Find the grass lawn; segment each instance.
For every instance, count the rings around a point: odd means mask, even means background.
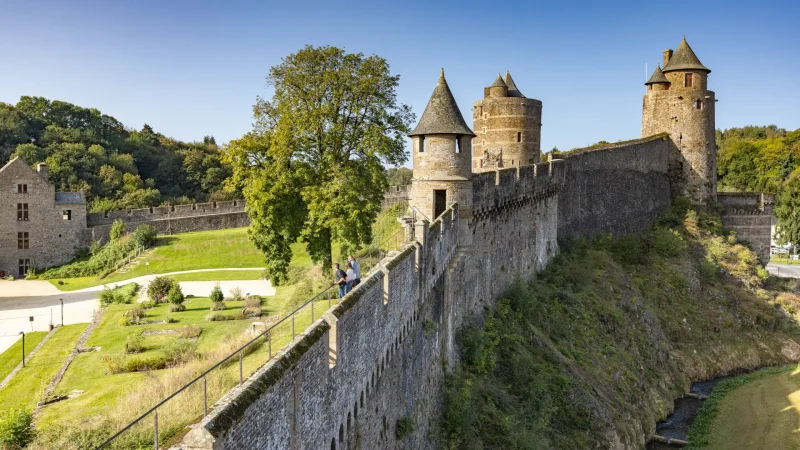
[[[22,361],[22,339],[18,339],[16,343],[15,343],[0,355],[0,382]],[[25,355],[27,356],[44,338],[49,332],[32,332],[25,334]]]
[[[37,404],[46,388],[63,364],[66,358],[71,352],[79,336],[85,329],[88,324],[76,324],[60,327],[55,333],[30,360],[26,365],[0,392],[0,410],[18,406],[26,406],[32,409]]]
[[[778,257],[777,255],[773,255],[770,259],[770,262],[776,263],[800,265],[800,260],[791,260],[790,258],[786,258]]]
[[[800,367],[766,369],[763,373],[756,372],[720,383],[698,417],[701,429],[691,431],[697,433],[697,440],[707,444],[690,448],[725,449],[779,449],[800,448],[800,436],[797,432],[797,427],[800,420]],[[710,427],[701,417],[710,413]],[[690,443],[694,442],[690,431]],[[713,411],[706,412],[706,406]]]

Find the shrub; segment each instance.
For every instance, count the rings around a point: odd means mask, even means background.
[[[173,281],[173,284],[168,293],[167,296],[168,301],[173,305],[181,305],[184,301],[184,296],[180,287],[179,284]]]
[[[197,338],[201,333],[201,328],[195,325],[189,325],[182,327],[179,331],[179,336],[184,339]]]
[[[19,407],[0,412],[0,447],[9,449],[20,448],[24,448],[32,441],[34,436],[33,417],[30,411],[24,407]]]
[[[234,301],[243,301],[244,299],[244,294],[241,288],[240,287],[236,287],[230,290],[231,296],[231,300]]]
[[[262,313],[262,311],[260,307],[245,307],[241,310],[240,315],[244,318],[251,318],[260,317]]]
[[[217,303],[221,302],[224,300],[224,296],[219,284],[220,283],[217,283],[212,290],[209,296],[209,298],[212,302]]]
[[[186,363],[196,355],[196,344],[186,339],[179,338],[170,343],[164,350],[167,361],[170,366],[180,365]]]
[[[415,430],[415,421],[410,417],[403,417],[397,421],[396,428],[396,436],[397,440],[403,440]]]
[[[9,281],[14,281],[15,279],[15,277],[13,275],[9,274],[8,276],[7,274],[6,280]]]
[[[140,307],[143,309],[151,309],[155,307],[156,305],[156,303],[150,300],[148,300],[141,303],[140,302]]]
[[[185,311],[185,307],[183,304],[179,304],[171,303],[169,306],[169,312],[180,312]]]
[[[119,324],[123,326],[133,325],[145,323],[143,319],[147,316],[146,315],[143,309],[138,306],[125,312],[119,321]]]
[[[229,315],[224,315],[217,313],[209,313],[209,314],[205,316],[205,320],[208,321],[216,321],[235,320],[236,318],[235,316]]]
[[[110,304],[129,304],[134,301],[140,288],[137,283],[129,283],[122,286],[118,286],[112,289],[110,289],[106,286],[100,294],[100,302],[102,306],[106,306]]]
[[[155,244],[157,236],[157,232],[155,228],[151,225],[146,224],[138,226],[132,234],[131,239],[136,247],[141,247],[146,248],[151,246]]]
[[[663,228],[656,228],[652,231],[651,235],[653,242],[653,248],[656,252],[658,254],[665,257],[674,257],[680,255],[687,246],[677,231]]]
[[[262,301],[261,297],[252,295],[245,299],[244,307],[247,308],[258,308],[262,305]]]
[[[125,346],[125,354],[142,353],[145,349],[143,341],[143,337],[138,333],[128,337]]]
[[[170,316],[168,316],[165,318],[165,322],[168,323],[177,323],[178,321],[178,320]]]
[[[211,311],[216,311],[225,310],[226,306],[224,302],[220,301],[212,303],[212,304],[210,308]]]
[[[110,231],[110,235],[109,236],[111,241],[119,241],[125,234],[125,223],[120,219],[116,219],[112,224]]]
[[[166,298],[172,287],[175,281],[166,277],[156,277],[149,283],[147,293],[149,298],[156,303],[166,302]]]

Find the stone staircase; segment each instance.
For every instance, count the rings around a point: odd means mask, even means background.
[[[156,249],[151,248],[143,251],[124,265],[114,272],[122,274],[127,273],[132,269],[140,264]]]

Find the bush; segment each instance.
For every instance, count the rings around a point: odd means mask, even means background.
[[[0,447],[5,449],[24,448],[32,441],[34,436],[33,419],[32,413],[24,406],[19,408],[12,408],[8,410],[0,412]]]
[[[179,338],[169,344],[164,350],[169,366],[174,366],[184,364],[196,356],[196,344],[186,339]]]
[[[119,241],[125,234],[126,229],[125,224],[121,219],[116,219],[113,223],[110,230],[110,241],[114,242],[115,241]]]
[[[138,293],[140,286],[136,283],[129,283],[122,286],[118,286],[110,290],[107,286],[101,291],[99,300],[102,306],[106,306],[110,304],[129,304],[134,301]]]
[[[146,248],[151,246],[155,244],[157,236],[157,232],[155,228],[151,225],[146,224],[138,226],[132,234],[131,239],[136,247]]]
[[[128,311],[125,312],[119,321],[119,325],[125,326],[141,324],[145,323],[144,319],[146,316],[145,311],[138,306]]]
[[[240,287],[236,287],[230,290],[231,296],[231,301],[243,301],[244,299],[244,294],[241,288]]]
[[[173,279],[165,277],[156,277],[149,283],[147,291],[148,297],[151,300],[156,303],[161,303],[166,302],[166,298],[172,287],[176,283]]]
[[[167,323],[177,323],[178,321],[178,320],[170,316],[166,316],[165,321]]]
[[[258,308],[262,305],[262,301],[261,297],[252,295],[245,299],[244,307],[247,308]]]
[[[197,338],[201,333],[202,329],[195,325],[189,325],[182,327],[179,331],[179,336],[184,339]]]
[[[665,257],[674,257],[680,255],[686,247],[685,243],[678,232],[674,230],[662,228],[656,228],[652,231],[651,235],[653,242],[653,248],[658,255]]]
[[[146,350],[145,349],[143,341],[143,337],[138,333],[128,337],[125,346],[125,353],[127,354],[140,353]]]
[[[143,309],[151,309],[155,307],[156,305],[156,303],[150,300],[148,300],[141,303],[140,302],[140,307]]]
[[[184,301],[184,296],[180,287],[179,284],[173,281],[173,284],[168,293],[167,296],[168,301],[173,305],[181,305]]]
[[[260,307],[244,307],[241,311],[240,315],[244,318],[251,318],[260,317],[262,313],[262,311]]]
[[[396,436],[397,440],[403,440],[415,430],[415,421],[410,417],[403,417],[397,421],[396,428]]]
[[[210,308],[211,311],[218,311],[225,310],[226,306],[224,302],[220,301],[216,302],[213,302]]]
[[[217,303],[221,302],[224,300],[224,296],[219,284],[220,283],[217,283],[212,290],[209,296],[209,298],[212,302]]]
[[[235,320],[236,318],[235,316],[229,315],[224,315],[217,313],[209,313],[209,314],[205,316],[205,320],[213,322],[214,321],[218,321]]]
[[[185,311],[185,307],[183,304],[179,304],[171,303],[168,310],[170,312],[181,312]]]
[[[162,355],[156,355],[152,356],[142,356],[129,358],[119,357],[104,357],[104,361],[107,367],[108,371],[112,374],[147,371],[150,370],[158,370],[167,368],[169,362],[166,356]]]

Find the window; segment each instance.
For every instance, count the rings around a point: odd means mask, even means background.
[[[421,153],[425,152],[425,137],[423,136],[421,136],[419,142],[419,153]]]
[[[62,212],[62,216],[63,220],[71,220],[71,210],[63,210]]]
[[[461,143],[460,136],[457,136],[456,139],[456,154],[459,154],[461,151]]]
[[[691,73],[686,73],[685,76],[685,87],[692,87],[693,85],[693,74]]]
[[[446,190],[434,190],[434,215],[433,213],[434,220],[440,216],[446,209]]]
[[[482,134],[486,134],[486,127],[482,127]]]
[[[17,220],[20,221],[27,221],[28,219],[28,204],[26,203],[19,203],[21,204],[17,204]]]
[[[483,111],[483,107],[482,104],[479,108],[479,117],[483,117],[484,113]]]
[[[17,187],[17,193],[20,194],[25,194],[28,192],[27,188],[27,184],[18,184]]]
[[[18,274],[20,278],[24,277],[29,270],[31,266],[30,263],[30,259],[19,259],[18,262],[18,266],[19,274]]]
[[[520,143],[521,141],[521,132],[517,132],[517,142]]]
[[[696,106],[695,104],[696,109],[702,109],[702,101],[698,99],[696,102]]]
[[[652,84],[651,84],[649,85],[648,86],[648,90],[652,90]]]
[[[29,233],[27,232],[19,232],[17,233],[18,237],[18,249],[29,249]]]

